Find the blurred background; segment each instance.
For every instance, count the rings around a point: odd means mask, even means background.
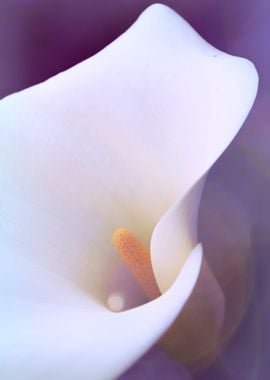
[[[270,330],[267,323],[270,318],[270,298],[268,294],[270,287],[270,260],[269,256],[270,240],[270,125],[270,105],[269,101],[270,85],[270,50],[269,46],[270,24],[270,0],[172,0],[162,2],[178,12],[211,44],[231,54],[246,57],[255,63],[260,79],[259,91],[255,105],[237,137],[210,171],[201,204],[199,223],[199,234],[204,246],[207,259],[225,295],[226,311],[220,354],[217,360],[211,367],[191,376],[184,367],[157,348],[153,348],[125,374],[121,378],[122,380],[137,379],[210,379],[265,380],[269,378],[270,368]],[[155,2],[144,0],[0,0],[0,98],[40,82],[95,54],[127,29],[145,8]]]

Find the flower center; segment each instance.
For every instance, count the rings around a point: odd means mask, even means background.
[[[137,282],[147,297],[152,300],[160,296],[160,292],[155,279],[152,267],[150,253],[130,230],[123,228],[119,228],[112,234],[112,240],[122,259]],[[124,297],[119,293],[115,294],[113,293],[108,298],[107,303],[111,310],[116,311],[121,311],[124,306]]]

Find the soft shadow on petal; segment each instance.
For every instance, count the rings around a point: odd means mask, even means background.
[[[207,263],[204,257],[202,264],[198,280],[191,296],[185,306],[182,312],[167,332],[162,338],[158,344],[162,347],[180,362],[185,365],[193,371],[196,371],[211,364],[217,357],[219,349],[219,339],[224,319],[225,305],[225,301],[224,296],[217,281]]]
[[[127,32],[94,57],[44,83],[4,99],[0,105],[1,125],[0,156],[2,213],[1,242],[9,251],[18,251],[33,261],[77,284],[103,301],[106,297],[104,286],[109,273],[120,265],[120,260],[111,245],[111,233],[121,225],[134,231],[144,243],[149,242],[152,230],[165,211],[178,199],[183,197],[212,164],[237,132],[254,98],[257,85],[257,78],[253,66],[247,61],[221,53],[206,43],[183,19],[166,7],[160,5],[149,8]],[[151,65],[154,55],[158,64]]]
[[[37,379],[45,376],[53,380],[64,378],[68,380],[93,378],[98,379],[113,379],[124,371],[156,341],[157,337],[161,336],[184,306],[197,280],[202,260],[202,249],[199,244],[190,255],[173,286],[163,295],[157,299],[144,305],[122,313],[113,313],[89,299],[85,299],[84,305],[62,306],[46,302],[35,302],[15,296],[4,296],[5,309],[1,318],[1,326],[5,326],[1,333],[1,373],[5,379],[21,379],[22,374],[27,379]]]
[[[206,258],[214,273],[224,294],[226,305],[225,317],[221,340],[223,344],[230,338],[237,328],[247,310],[248,305],[250,301],[254,284],[254,273],[252,255],[254,248],[252,244],[252,235],[251,220],[246,210],[227,188],[226,183],[219,182],[210,174],[208,181],[205,187],[200,208],[199,235],[205,244]],[[237,166],[237,160],[234,165]]]
[[[1,235],[2,269],[8,268],[10,276],[5,276],[3,283],[5,290],[12,281],[6,320],[5,340],[8,370],[19,375],[22,369],[28,371],[28,379],[45,373],[50,378],[58,378],[63,369],[72,380],[78,372],[83,380],[92,367],[100,377],[103,370],[118,374],[140,356],[170,324],[185,303],[196,280],[196,271],[199,267],[199,257],[195,260],[194,267],[185,273],[186,266],[194,256],[190,256],[180,275],[179,290],[175,285],[161,298],[140,308],[114,315],[102,307],[106,300],[106,282],[112,271],[122,265],[111,244],[111,233],[121,225],[135,231],[144,242],[148,242],[154,227],[163,214],[177,199],[182,198],[213,163],[238,131],[253,101],[257,86],[257,77],[252,65],[247,61],[229,56],[214,49],[199,37],[186,22],[169,9],[162,6],[155,6],[145,12],[134,26],[116,41],[94,57],[46,82],[5,99],[0,104]],[[68,307],[68,291],[82,307]],[[57,290],[54,305],[47,305],[52,293],[51,283]],[[103,366],[104,348],[108,344],[111,355]],[[17,351],[18,366],[14,366],[14,346]],[[42,298],[34,301],[39,286]],[[126,349],[132,340],[133,344],[128,355]],[[118,341],[122,351],[115,350]],[[142,325],[145,338],[140,337]],[[151,65],[154,56],[157,64]],[[20,288],[21,278],[25,287]],[[99,328],[106,325],[110,330]]]
[[[197,229],[198,221],[198,210],[202,191],[205,181],[205,176],[203,176],[182,199],[170,208],[168,212],[164,215],[155,228],[151,241],[151,257],[153,268],[160,291],[165,292],[173,283],[190,252],[194,246],[198,243]]]

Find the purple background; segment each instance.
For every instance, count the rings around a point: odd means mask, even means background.
[[[270,106],[269,102],[270,72],[269,68],[270,4],[269,0],[181,0],[161,2],[172,7],[191,23],[205,39],[217,47],[229,53],[247,57],[255,63],[260,77],[260,86],[256,103],[243,128],[233,143],[211,170],[203,197],[200,221],[200,237],[211,252],[211,242],[227,245],[226,238],[216,230],[216,224],[211,219],[214,214],[225,221],[225,228],[232,238],[237,238],[237,229],[232,229],[224,203],[231,199],[244,210],[251,226],[252,238],[252,253],[251,262],[254,273],[254,281],[250,304],[240,327],[216,363],[210,368],[193,377],[197,380],[207,379],[264,380],[270,378],[270,336],[268,322],[270,315],[269,279],[270,267],[269,251],[270,243],[270,160],[269,137]],[[144,0],[85,0],[0,0],[0,98],[45,79],[91,56],[127,29],[144,9],[153,2]],[[124,380],[155,379],[192,379],[191,375],[175,361],[155,347],[120,378]],[[209,260],[218,260],[218,254],[214,259],[209,253]],[[212,216],[206,212],[210,206],[212,210]],[[233,254],[227,258],[233,263]],[[228,279],[230,283],[230,272],[227,272]]]

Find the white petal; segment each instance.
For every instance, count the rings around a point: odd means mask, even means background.
[[[113,360],[109,358],[107,369],[112,365],[112,375],[132,361],[153,342],[177,312],[173,304],[167,320],[165,309],[157,319],[142,328],[143,337],[136,337],[126,323],[141,323],[144,317],[151,318],[167,298],[112,318],[112,314],[104,311],[104,320],[98,312],[106,301],[111,275],[121,267],[121,262],[111,243],[111,235],[120,225],[132,229],[145,243],[149,242],[152,230],[163,213],[178,199],[182,199],[201,176],[206,172],[240,127],[255,96],[257,79],[253,66],[247,61],[226,55],[211,47],[196,34],[186,22],[164,6],[153,6],[148,9],[126,33],[94,57],[44,83],[7,98],[0,103],[0,195],[1,203],[0,232],[1,268],[9,270],[9,276],[3,276],[2,287],[9,291],[11,298],[20,297],[23,307],[18,309],[18,303],[8,312],[9,328],[17,333],[15,342],[19,355],[12,358],[12,341],[8,341],[14,371],[19,370],[19,377],[26,369],[30,371],[27,380],[40,370],[45,378],[51,378],[50,373],[59,373],[64,363],[73,375],[78,370],[81,376],[85,376],[84,369],[103,355],[105,342],[109,342]],[[37,311],[37,301],[66,305],[43,308]],[[118,335],[126,350],[112,352]],[[168,254],[179,265],[179,247]],[[72,373],[70,358],[76,351],[78,356]],[[105,363],[96,361],[97,376],[103,369]],[[179,309],[189,294],[178,291],[182,301]],[[90,303],[89,312],[78,311],[86,303]],[[134,339],[129,354],[125,354],[130,339]],[[104,327],[105,323],[114,331],[111,336]],[[190,281],[195,282],[196,264]],[[67,312],[68,302],[76,311]],[[171,284],[176,273],[169,274]],[[122,331],[116,331],[120,319]],[[29,362],[33,352],[38,357]],[[128,287],[119,283],[125,293]],[[21,364],[22,368],[16,367],[15,360]],[[89,334],[85,332],[89,320]],[[136,298],[141,296],[135,288]],[[65,316],[68,323],[61,324]],[[26,344],[26,352],[20,350]]]
[[[225,300],[223,292],[208,264],[204,256],[202,263],[198,279],[194,289],[184,308],[168,331],[160,342],[161,346],[182,364],[195,371],[207,366],[216,359],[220,348],[220,335],[224,320],[225,310]]]
[[[170,287],[177,276],[188,255],[194,246],[197,239],[197,218],[199,203],[203,187],[206,177],[202,177],[185,196],[185,197],[178,202],[165,214],[157,225],[152,236],[151,245],[151,256],[155,277],[162,293]]]
[[[202,259],[202,251],[199,244],[190,255],[177,280],[167,293],[154,301],[137,308],[121,313],[113,313],[103,308],[97,304],[85,302],[84,306],[78,307],[61,306],[49,304],[45,302],[35,302],[5,297],[4,301],[9,310],[1,316],[1,375],[6,380],[23,379],[27,380],[44,379],[58,380],[91,379],[102,380],[115,378],[144,353],[169,326],[185,304],[195,284],[200,270]],[[57,281],[54,285],[57,292]]]
[[[171,140],[160,131],[160,138],[167,143],[167,152],[165,165],[169,164],[163,169],[171,178],[170,183],[177,183],[178,187],[179,201],[165,214],[156,227],[151,242],[151,255],[154,272],[161,291],[165,291],[172,284],[192,247],[197,244],[197,214],[204,178],[203,176],[229,144],[242,125],[254,101],[257,92],[258,78],[256,71],[252,63],[242,58],[231,56],[214,48],[203,40],[187,23],[172,12],[170,20],[170,28],[166,29],[167,52],[174,48],[174,59],[172,63],[168,58],[165,66],[173,72],[174,83],[169,89],[175,97],[166,121],[171,128],[170,135],[177,139]],[[163,7],[157,6],[161,31],[164,26],[163,13]],[[178,139],[175,130],[181,129]]]
[[[148,9],[126,33],[94,57],[40,85],[9,97],[0,103],[0,134],[1,212],[1,249],[15,250],[47,268],[68,278],[102,297],[107,268],[111,271],[121,264],[111,245],[111,233],[120,226],[131,228],[145,243],[149,242],[152,230],[161,216],[177,199],[181,199],[207,170],[236,133],[247,114],[256,93],[257,77],[252,64],[242,59],[231,57],[216,50],[199,37],[187,23],[167,7],[156,5]],[[176,255],[170,252],[170,261]]]

